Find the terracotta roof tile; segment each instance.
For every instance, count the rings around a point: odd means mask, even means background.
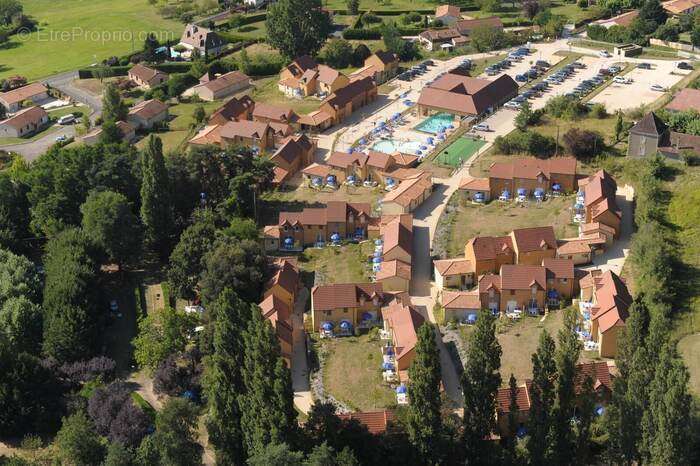
[[[513,230],[512,234],[514,245],[518,253],[538,251],[545,249],[557,249],[557,243],[553,227],[551,226],[537,227]]]
[[[465,259],[458,258],[454,259],[434,260],[434,268],[443,276],[450,276],[468,274],[474,272],[474,264],[470,261]]]
[[[442,296],[442,306],[446,309],[481,309],[481,303],[478,289],[473,291],[443,291]]]
[[[351,308],[361,306],[361,300],[370,301],[376,296],[379,300],[379,304],[382,304],[385,298],[382,285],[381,283],[366,283],[362,284],[334,284],[317,286],[313,288],[311,293],[313,310],[331,310],[341,308]]]
[[[413,306],[395,303],[382,309],[382,318],[388,325],[392,332],[393,341],[396,347],[396,359],[399,360],[409,354],[417,342],[417,333],[418,329],[425,321],[424,317],[413,308]]]
[[[501,237],[474,237],[466,244],[472,248],[476,260],[491,260],[502,254],[511,255],[515,252],[514,251],[512,240],[510,236],[505,236]]]
[[[546,280],[546,269],[542,266],[524,265],[520,264],[514,265],[508,264],[501,267],[500,275],[501,277],[501,288],[505,290],[529,290],[534,285],[545,290],[547,289]]]
[[[4,102],[6,105],[10,105],[20,103],[37,95],[44,93],[48,91],[47,87],[43,84],[39,82],[35,82],[6,92],[0,93],[0,101]]]
[[[488,178],[465,179],[460,182],[459,189],[467,190],[486,191],[490,191],[490,182]]]
[[[552,274],[555,278],[559,279],[563,278],[570,279],[574,279],[574,265],[573,260],[568,259],[556,258],[545,258],[543,261],[543,265],[547,270],[548,274]]]
[[[411,265],[399,260],[391,260],[389,261],[385,261],[380,264],[380,270],[376,274],[375,279],[378,281],[394,277],[398,277],[407,280],[411,280]]]
[[[338,417],[342,420],[346,421],[355,420],[366,427],[371,434],[379,434],[385,432],[390,422],[394,420],[394,415],[392,411],[384,410],[382,411],[378,411],[356,412],[343,414],[339,414]]]

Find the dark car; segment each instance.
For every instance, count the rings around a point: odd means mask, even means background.
[[[693,68],[691,64],[687,62],[680,62],[676,65],[679,69],[688,70],[692,70]]]
[[[543,60],[538,60],[535,62],[535,66],[542,68],[548,68],[551,66],[547,61]]]
[[[523,74],[519,74],[515,76],[515,81],[520,82],[527,82],[528,80],[527,76],[526,76]]]
[[[637,68],[644,69],[650,69],[652,68],[650,63],[642,62],[644,63],[639,63],[637,66]]]

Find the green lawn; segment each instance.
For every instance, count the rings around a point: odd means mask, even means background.
[[[279,91],[277,85],[280,78],[276,75],[271,77],[261,79],[254,81],[254,88],[251,93],[251,98],[255,101],[261,101],[272,105],[276,105],[282,107],[291,108],[299,114],[306,114],[318,109],[321,100],[309,97],[302,99],[297,99],[287,98],[283,93]]]
[[[484,145],[485,145],[485,141],[464,137],[460,137],[447,147],[440,152],[436,157],[436,161],[442,164],[448,165],[452,167],[458,167],[463,161],[468,159]]]
[[[399,10],[416,11],[414,10],[432,9],[434,10],[438,3],[428,0],[419,0],[415,1],[411,0],[360,0],[360,10],[370,10],[374,12]],[[333,10],[347,10],[347,4],[345,0],[322,0],[323,7]]]
[[[141,49],[147,32],[155,32],[163,40],[177,40],[184,26],[177,21],[163,19],[146,0],[122,0],[117,2],[108,0],[73,0],[67,1],[23,0],[24,12],[38,21],[38,30],[27,37],[14,36],[0,48],[0,78],[13,75],[23,75],[32,80],[94,63],[110,56],[126,54]]]
[[[496,236],[505,235],[514,229],[550,225],[554,227],[556,238],[576,237],[577,229],[571,222],[572,218],[570,208],[573,202],[573,196],[551,197],[541,203],[530,202],[527,206],[522,207],[513,202],[503,203],[495,200],[485,205],[475,205],[465,200],[461,192],[457,191],[449,202],[454,208],[441,218],[439,222],[448,222],[450,226],[446,247],[448,257],[455,257],[463,255],[465,243],[474,236]]]
[[[380,366],[382,362],[381,341],[370,341],[366,335],[359,337],[338,338],[320,343],[327,353],[323,370],[323,380],[326,391],[342,402],[359,411],[375,410],[390,407],[396,404],[395,393],[382,379]]]
[[[372,254],[374,249],[371,240],[358,244],[349,244],[338,247],[308,248],[299,256],[299,263],[310,285],[341,283],[364,283],[369,281],[370,265],[368,259]],[[313,277],[315,282],[310,282]]]
[[[251,23],[240,27],[235,29],[231,29],[230,32],[248,37],[252,39],[256,39],[265,38],[267,34],[266,25],[266,21],[263,20],[255,23]]]
[[[58,131],[59,127],[52,124],[43,129],[37,133],[32,134],[31,136],[18,138],[12,137],[6,137],[0,138],[0,146],[7,145],[26,143],[34,141],[43,137],[50,134]]]

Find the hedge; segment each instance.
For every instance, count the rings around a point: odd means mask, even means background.
[[[191,65],[189,62],[170,62],[168,63],[163,63],[154,65],[154,68],[167,73],[184,73],[189,72]],[[110,71],[110,76],[125,76],[129,73],[127,71],[135,65],[131,64],[132,65],[107,67]],[[80,79],[95,78],[94,74],[95,68],[78,69],[78,75]],[[101,70],[104,67],[100,67]]]
[[[380,30],[366,29],[360,29],[348,28],[343,31],[343,38],[347,40],[378,40],[382,38]]]
[[[360,10],[358,14],[363,14],[369,12],[371,12],[379,16],[398,16],[405,13],[410,13],[414,12],[425,15],[426,14],[434,14],[436,9],[415,9],[413,10],[386,10],[388,11],[380,10]],[[351,16],[351,14],[346,10],[339,9],[331,11],[335,14],[342,15]]]
[[[242,16],[240,26],[242,26],[266,20],[267,13],[265,12],[260,13],[248,16]],[[228,22],[226,22],[221,24],[216,27],[217,33],[221,34],[221,31],[226,31],[230,29]]]

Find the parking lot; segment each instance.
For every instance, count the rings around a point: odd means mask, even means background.
[[[653,69],[646,69],[636,68],[625,75],[633,80],[631,84],[612,84],[593,98],[591,102],[605,104],[608,111],[625,110],[637,107],[643,104],[649,104],[660,98],[663,92],[651,90],[651,86],[656,84],[666,89],[674,85],[690,72],[677,68],[677,61],[666,61],[658,60],[653,62]],[[634,60],[638,63],[643,60]]]
[[[547,61],[552,67],[561,61],[566,57],[555,54],[556,50],[550,47],[546,47],[540,48],[538,43],[531,54],[525,56],[519,61],[511,61],[512,65],[508,68],[496,74],[489,75],[485,72],[479,76],[488,79],[495,79],[504,74],[508,74],[514,79],[519,75],[526,73],[537,61]],[[518,86],[524,86],[527,82],[518,81]]]

